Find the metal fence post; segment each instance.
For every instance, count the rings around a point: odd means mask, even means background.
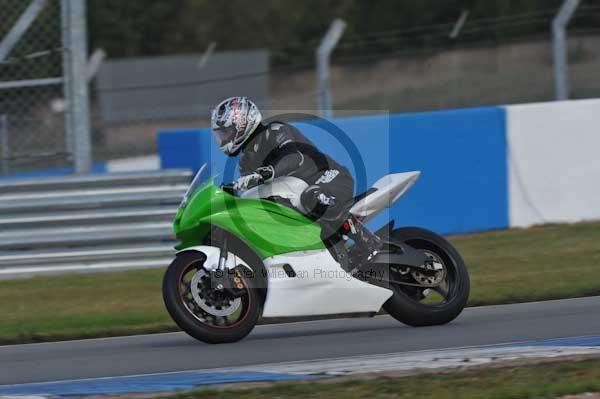
[[[90,173],[92,165],[89,102],[87,59],[87,34],[86,11],[86,0],[61,0],[64,59],[63,63],[65,71],[64,91],[67,103],[67,110],[65,114],[65,120],[67,128],[67,143],[71,142],[70,146],[73,156],[75,173]]]
[[[324,118],[329,118],[333,117],[332,103],[330,81],[330,56],[342,36],[347,23],[340,19],[335,19],[332,23],[316,51],[316,60],[318,84],[318,104],[321,116]]]
[[[47,5],[47,0],[34,0],[29,5],[12,28],[0,43],[0,62],[5,60],[22,37],[27,31],[39,15]]]
[[[1,152],[2,163],[1,161],[2,169],[2,174],[7,175],[9,172],[9,156],[10,156],[8,136],[8,117],[5,113],[0,116],[0,145],[2,149]]]
[[[566,29],[581,0],[565,0],[559,12],[554,19],[552,24],[553,40],[554,63],[555,83],[556,100],[560,101],[568,99],[570,93],[568,75],[568,59],[567,38]]]
[[[456,22],[452,30],[449,35],[449,38],[454,40],[457,39],[466,23],[469,16],[470,12],[469,10],[464,10],[461,14],[459,18]]]

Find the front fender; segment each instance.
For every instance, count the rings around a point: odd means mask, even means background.
[[[204,264],[204,268],[208,270],[217,270],[220,256],[220,248],[211,246],[193,246],[195,247],[190,247],[177,252],[177,255],[187,252],[200,252],[206,256],[206,260]],[[241,258],[230,252],[229,251],[226,263],[226,269],[233,269],[236,267],[241,265],[251,270],[252,270],[250,266]]]

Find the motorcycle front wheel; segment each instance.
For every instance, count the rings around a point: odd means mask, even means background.
[[[449,323],[459,315],[467,304],[470,290],[470,281],[466,265],[457,250],[447,241],[442,237],[430,231],[419,228],[410,227],[395,229],[391,235],[391,240],[407,244],[416,249],[423,251],[435,264],[439,265],[439,275],[435,276],[427,275],[413,271],[412,275],[415,283],[420,282],[431,285],[427,287],[411,286],[391,283],[390,287],[394,292],[393,296],[384,304],[384,309],[393,317],[403,323],[414,327],[440,325]],[[399,271],[405,273],[410,273],[406,271]]]
[[[207,343],[227,343],[236,342],[247,336],[253,329],[257,323],[261,313],[261,302],[257,290],[254,286],[254,281],[245,270],[236,270],[236,281],[244,287],[244,294],[236,298],[216,289],[211,279],[210,273],[204,269],[205,255],[200,252],[190,251],[177,255],[165,273],[163,280],[163,297],[165,305],[171,317],[181,329],[194,338]]]

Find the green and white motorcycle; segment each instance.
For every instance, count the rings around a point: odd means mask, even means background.
[[[165,273],[163,284],[163,295],[167,310],[179,327],[196,339],[210,343],[236,342],[249,334],[261,318],[284,318],[350,314],[374,315],[383,308],[399,321],[412,326],[428,326],[448,323],[459,315],[467,303],[470,285],[467,267],[456,249],[443,238],[427,230],[411,227],[393,229],[393,221],[375,233],[386,243],[385,249],[368,258],[356,256],[352,241],[340,234],[324,241],[321,237],[321,225],[303,215],[299,197],[307,183],[293,177],[283,177],[237,195],[230,185],[216,186],[213,178],[203,178],[204,166],[196,175],[183,199],[174,221],[174,231],[180,242],[177,255]],[[362,221],[367,221],[399,199],[418,179],[420,172],[389,174],[349,205],[350,213]]]

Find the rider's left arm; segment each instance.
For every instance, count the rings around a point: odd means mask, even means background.
[[[292,131],[288,130],[287,126],[282,126],[278,131],[269,131],[268,144],[272,149],[264,163],[264,168],[270,168],[273,173],[271,178],[291,175],[303,166],[304,162],[304,156],[300,150]]]

